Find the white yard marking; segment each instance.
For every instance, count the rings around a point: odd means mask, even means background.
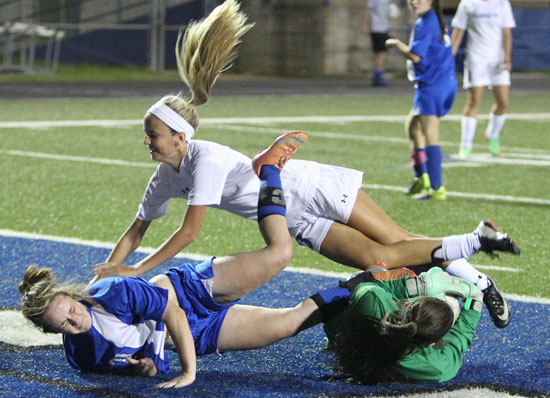
[[[62,334],[46,334],[41,332],[22,316],[21,311],[13,310],[0,310],[0,337],[2,342],[23,347],[36,346],[62,345]]]
[[[159,165],[155,163],[144,163],[123,161],[114,159],[94,158],[77,156],[61,155],[13,150],[0,150],[0,154],[48,159],[52,160],[71,161],[100,164],[132,167],[155,168]],[[479,193],[468,193],[448,191],[447,195],[451,196],[469,198],[511,202],[550,205],[550,200],[525,197],[519,197],[503,195],[498,195]],[[401,192],[405,192],[406,188],[398,186],[394,186],[375,184],[363,184],[363,188],[379,190],[387,190]]]
[[[451,196],[469,198],[483,199],[488,200],[503,201],[521,203],[537,204],[546,205],[550,205],[550,200],[544,199],[533,198],[525,197],[519,197],[503,195],[468,193],[457,192],[451,191],[447,191],[447,195]],[[405,187],[376,184],[363,184],[362,188],[372,189],[379,190],[386,190],[400,192],[406,193],[407,189]]]
[[[400,115],[375,115],[369,116],[365,115],[349,116],[293,116],[271,117],[243,117],[221,118],[205,118],[201,119],[201,125],[228,124],[259,124],[282,123],[310,122],[314,123],[318,122],[329,123],[356,122],[395,122],[402,123],[406,120],[406,116]],[[142,125],[143,119],[124,119],[122,120],[66,120],[44,121],[22,121],[0,122],[0,128],[28,128],[51,127],[74,127],[97,126],[131,126]],[[511,113],[506,115],[508,120],[537,120],[550,121],[550,113]],[[442,120],[457,121],[461,121],[462,115],[448,115]],[[480,115],[478,119],[488,119],[488,115]]]
[[[109,242],[93,241],[67,237],[63,237],[33,233],[24,232],[5,229],[0,229],[0,236],[22,238],[31,240],[38,239],[47,240],[55,242],[66,243],[94,247],[112,249],[116,243]],[[287,272],[291,272],[345,279],[355,272],[338,272],[326,271],[301,267],[294,267],[290,266],[283,271]],[[505,296],[517,301],[535,303],[550,304],[550,298],[533,297],[510,294]],[[472,264],[476,268],[500,271],[513,272],[521,272],[522,270],[517,268],[506,266],[496,266]],[[183,258],[200,261],[213,257],[210,255],[195,253],[179,253],[175,258]],[[155,250],[154,248],[140,247],[135,251],[141,253],[148,254]]]
[[[0,152],[7,155],[29,157],[47,159],[52,160],[71,161],[112,165],[132,167],[140,167],[155,168],[159,165],[155,163],[144,163],[123,161],[114,159],[96,158],[65,155],[61,155],[45,153],[33,152],[14,150],[0,150]]]
[[[87,246],[99,248],[111,249],[115,247],[115,243],[88,240],[84,240],[76,238],[48,235],[24,232],[16,231],[5,229],[0,229],[0,236],[21,238],[28,239],[41,239],[56,242]],[[201,261],[213,257],[208,255],[189,253],[178,253],[174,258],[183,258]],[[139,247],[136,251],[137,253],[150,254],[157,248],[145,247]]]
[[[545,167],[550,166],[550,158],[545,155],[532,155],[533,158],[529,155],[522,154],[521,156],[511,156],[507,153],[503,153],[502,156],[495,157],[488,153],[481,153],[473,155],[465,161],[470,163],[489,164],[514,165],[531,166],[543,166]],[[451,155],[450,159],[458,162],[459,165],[462,160],[456,155]]]

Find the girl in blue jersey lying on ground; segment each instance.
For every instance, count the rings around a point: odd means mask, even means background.
[[[368,316],[372,333],[382,335],[378,344],[390,343],[401,348],[380,369],[395,370],[402,377],[413,380],[442,380],[453,377],[460,366],[462,356],[471,343],[478,315],[465,327],[461,320],[453,327],[453,310],[442,300],[434,305],[431,298],[422,298],[407,306],[399,300],[434,292],[427,289],[437,284],[427,282],[426,277],[400,279],[393,285],[379,285],[370,273],[364,273],[339,287],[319,292],[293,308],[274,309],[235,304],[239,298],[270,280],[284,268],[291,259],[292,245],[285,218],[285,205],[279,170],[307,137],[303,132],[288,133],[254,158],[253,165],[261,180],[258,207],[259,227],[266,243],[263,249],[208,260],[196,266],[187,264],[156,276],[150,282],[134,277],[108,277],[94,283],[88,288],[71,285],[57,285],[50,269],[28,268],[18,289],[22,295],[21,308],[24,316],[45,332],[62,333],[65,352],[69,363],[76,369],[97,372],[113,372],[130,369],[143,376],[152,376],[169,371],[165,348],[177,351],[182,370],[180,375],[157,386],[164,388],[182,387],[192,383],[196,376],[196,356],[219,352],[260,348],[293,335],[324,320],[331,345],[343,360],[344,370],[367,382],[384,381],[385,377],[368,379],[363,366],[358,373],[346,363],[359,359],[348,355],[343,347],[357,339],[347,337],[351,321]],[[442,343],[447,347],[418,355],[426,361],[421,374],[405,363],[409,357],[439,341],[452,328],[451,340],[459,340],[459,344]],[[462,237],[462,243],[475,242],[478,249],[483,241],[491,247],[501,246],[508,237],[498,235],[484,236],[484,228]],[[470,289],[450,287],[457,294],[479,302],[481,294],[475,285],[464,282]],[[404,270],[394,270],[383,273],[381,278],[408,275]],[[438,367],[445,362],[447,370],[443,378]],[[337,317],[333,316],[347,306],[349,301],[349,307]],[[353,284],[365,279],[370,283],[359,283],[357,289]],[[406,343],[394,342],[396,335]],[[378,292],[378,287],[387,290],[388,294]],[[371,340],[363,340],[368,346]]]
[[[446,31],[439,0],[409,0],[409,4],[417,16],[411,36],[409,46],[397,39],[389,39],[385,42],[387,47],[397,49],[407,60],[407,66],[409,79],[415,82],[415,93],[413,107],[407,119],[406,128],[413,146],[411,157],[415,177],[407,193],[412,195],[427,191],[426,199],[446,200],[446,192],[442,180],[442,154],[439,140],[440,118],[446,115],[452,106],[457,88],[454,57],[451,48],[450,39]]]

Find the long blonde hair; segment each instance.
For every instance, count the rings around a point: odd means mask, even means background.
[[[44,316],[52,299],[57,295],[64,295],[72,298],[78,300],[84,299],[88,296],[85,291],[85,285],[81,284],[57,284],[52,271],[48,268],[40,268],[35,264],[28,266],[24,274],[23,281],[18,284],[18,291],[22,295],[21,304],[21,310],[25,318],[29,320],[44,333],[54,333],[55,331],[46,323],[44,323]]]
[[[178,95],[167,95],[160,100],[170,107],[186,120],[196,131],[199,123],[199,118],[195,108],[207,102],[212,88],[220,74],[231,66],[238,53],[237,48],[241,38],[254,24],[246,24],[247,17],[239,9],[239,5],[236,0],[227,0],[222,4],[215,8],[209,16],[204,19],[189,25],[186,30],[180,29],[177,40],[175,51],[179,75],[189,88],[192,97],[187,101],[181,91]],[[145,120],[149,117],[150,113],[146,113]]]

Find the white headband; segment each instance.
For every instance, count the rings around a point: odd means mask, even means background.
[[[188,122],[176,112],[163,102],[159,101],[148,109],[148,112],[156,116],[157,117],[168,126],[174,130],[179,133],[184,133],[187,143],[191,139],[194,134],[194,129],[189,122]]]

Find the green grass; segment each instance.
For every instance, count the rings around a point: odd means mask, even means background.
[[[17,156],[1,154],[0,166],[4,171],[0,178],[0,228],[100,241],[115,242],[132,220],[154,165],[143,145],[143,133],[140,125],[131,128],[71,127],[37,129],[0,128],[0,149],[151,163],[151,168],[128,167]],[[476,264],[521,268],[521,272],[487,271],[505,292],[550,298],[550,275],[547,270],[547,259],[550,255],[550,245],[547,238],[550,213],[550,206],[483,199],[450,197],[446,202],[412,201],[399,193],[381,190],[367,190],[373,199],[397,222],[410,231],[431,236],[441,236],[471,231],[482,218],[490,217],[513,236],[523,249],[520,257],[503,255],[497,260],[480,253],[471,259]],[[311,133],[309,142],[301,149],[297,157],[364,170],[364,183],[406,186],[412,176],[407,164],[409,148],[407,142],[367,141],[364,136],[405,139],[403,124],[394,122],[312,123],[265,124],[260,128],[303,129]],[[367,96],[215,97],[199,110],[202,118],[230,117],[344,115],[405,115],[410,109],[411,95]],[[548,199],[549,166],[503,165],[492,164],[481,167],[450,167],[444,169],[445,186],[451,191]],[[0,121],[126,119],[140,119],[153,99],[71,100],[0,101]],[[254,222],[213,209],[208,214],[198,240],[185,251],[219,256],[260,247],[263,242]],[[509,120],[504,128],[502,141],[508,152],[521,149],[526,153],[550,156],[549,120]],[[270,144],[277,133],[257,133],[253,131],[235,131],[203,124],[196,137],[228,145],[250,156]],[[185,209],[185,201],[172,200],[167,216],[153,223],[143,242],[144,246],[158,246],[180,225]],[[291,266],[310,267],[341,272],[350,270],[331,262],[305,248],[296,246]],[[513,96],[509,109],[511,113],[547,112],[547,96],[540,94]],[[460,133],[460,122],[443,121],[441,139],[454,145],[443,145],[444,154],[456,154]],[[487,152],[481,131],[486,122],[480,120],[475,142],[477,152]],[[464,103],[464,95],[459,95],[452,114],[458,114]],[[354,137],[336,139],[325,136],[326,132],[348,134]],[[483,114],[488,111],[490,104],[488,100],[483,103]]]
[[[55,73],[48,73],[26,74],[14,72],[0,74],[0,83],[31,83],[66,82],[89,82],[126,80],[131,81],[136,80],[165,81],[163,80],[178,81],[179,78],[176,70],[168,70],[164,72],[153,72],[139,66],[129,65],[118,67],[110,67],[98,65],[61,64]]]

